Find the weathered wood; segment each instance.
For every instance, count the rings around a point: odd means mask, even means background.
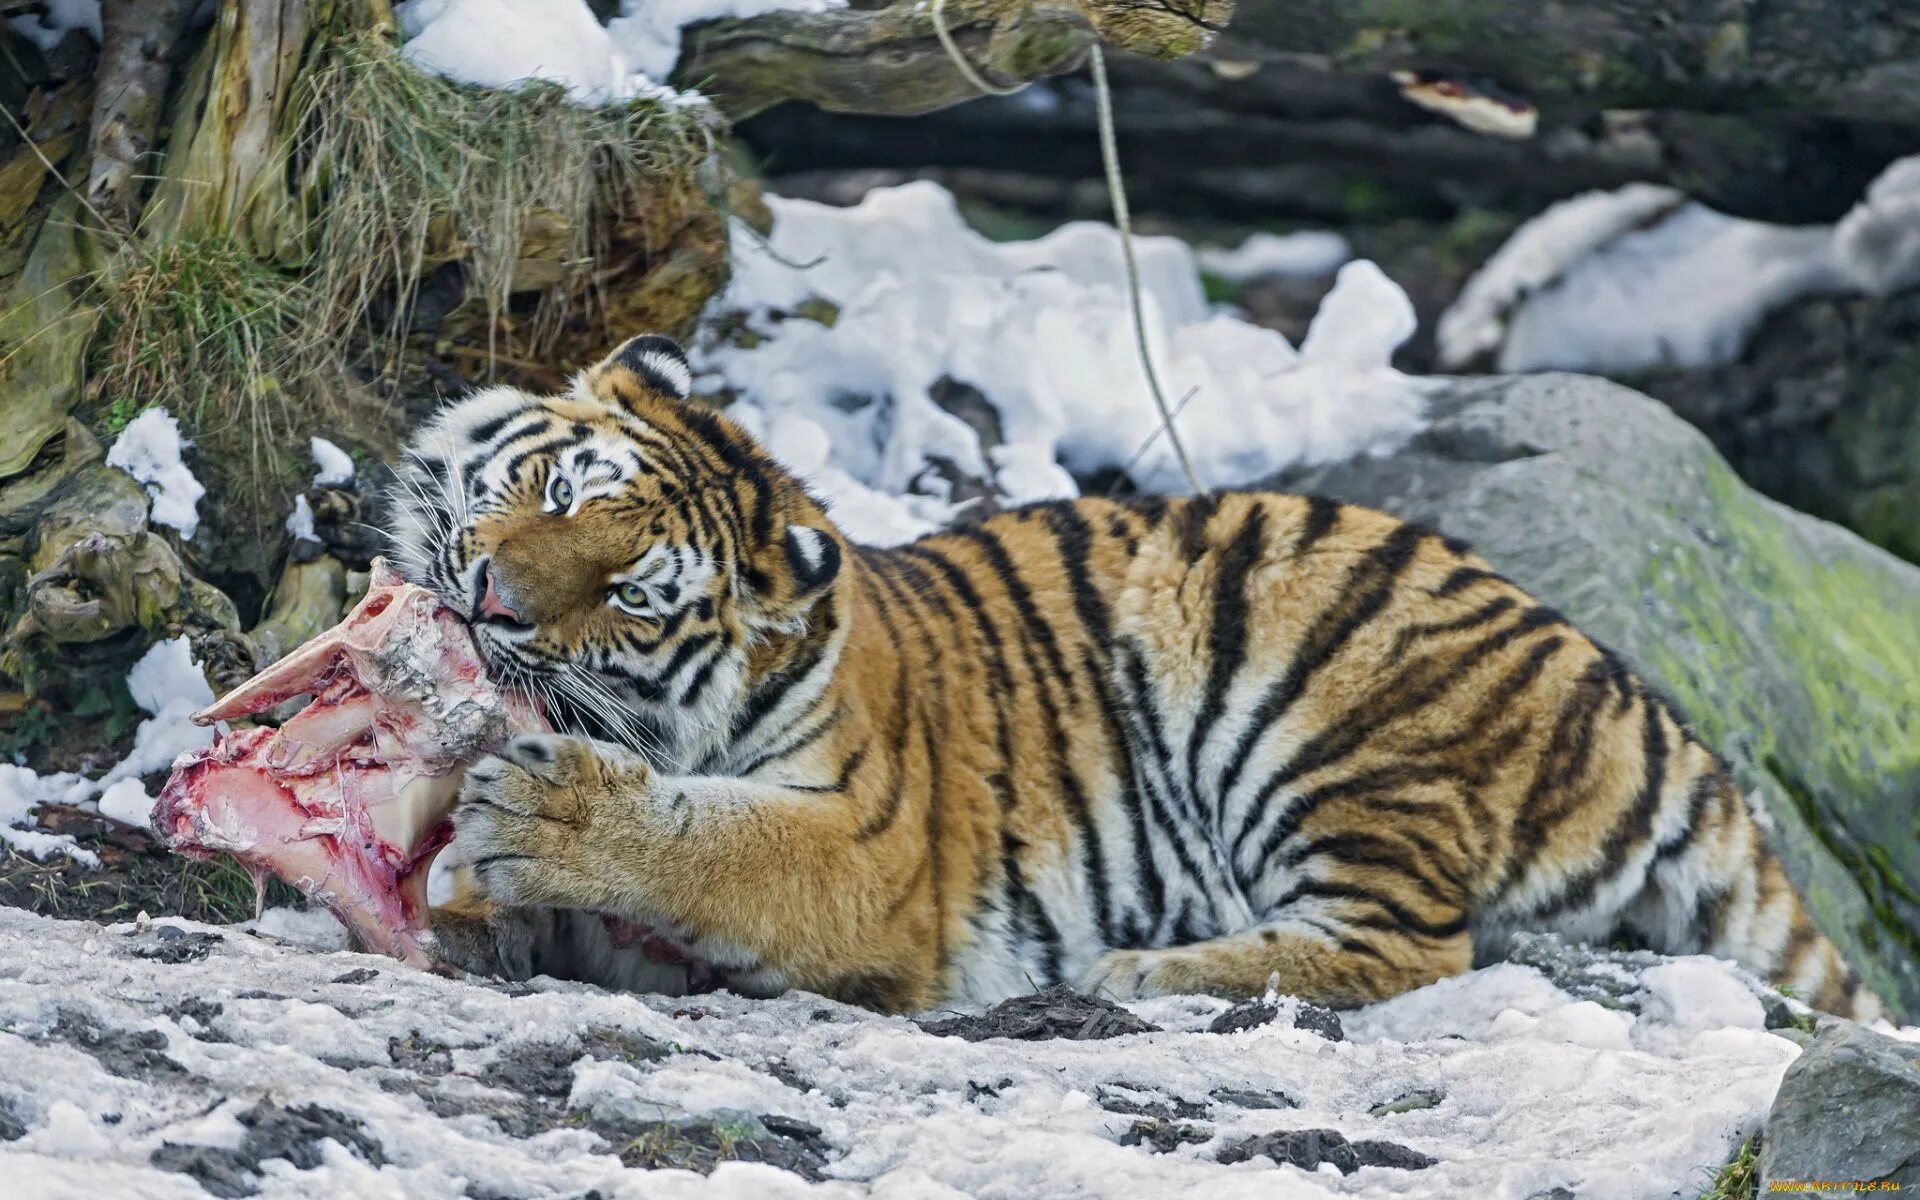
[[[1793,112],[1869,122],[1896,121],[1920,126],[1920,8],[1901,0],[1541,0],[1273,0],[1247,9],[1218,53],[1255,63],[1299,56],[1328,69],[1382,73],[1402,67],[1488,77],[1542,105],[1567,104],[1583,108]]]
[[[955,66],[936,34],[931,2],[904,0],[886,7],[813,13],[774,12],[751,18],[702,22],[686,29],[681,57],[672,78],[677,86],[702,88],[731,118],[745,118],[786,100],[803,99],[830,111],[906,115],[926,113],[977,97],[980,90]],[[946,0],[943,22],[974,68],[994,83],[1015,84],[1075,69],[1097,36],[1126,50],[1158,58],[1179,57],[1202,47],[1231,16],[1232,0],[1039,0]]]
[[[172,75],[177,44],[194,9],[197,0],[106,0],[102,10],[103,36],[91,129],[93,154],[86,192],[95,214],[119,230],[130,229],[138,206],[141,177],[154,174],[155,139]]]

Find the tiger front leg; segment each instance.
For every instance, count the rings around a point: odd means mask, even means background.
[[[644,839],[657,833],[650,792],[652,773],[640,759],[616,748],[561,735],[528,735],[511,739],[496,756],[481,760],[467,771],[453,819],[463,859],[479,882],[485,897],[497,905],[616,910],[630,907],[628,892]]]
[[[910,952],[930,939],[889,935],[904,918],[888,904],[872,854],[858,839],[859,815],[845,798],[725,777],[655,775],[639,758],[619,748],[557,734],[518,737],[469,770],[454,817],[460,851],[489,899],[505,906],[595,910],[647,924],[670,926],[693,942],[713,939],[794,985],[831,992],[845,979],[896,980],[898,994],[921,1000],[936,967]]]

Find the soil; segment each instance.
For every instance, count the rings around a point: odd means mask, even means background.
[[[178,916],[214,924],[234,923],[254,916],[254,886],[249,876],[226,858],[198,862],[171,853],[149,833],[69,805],[49,804],[35,809],[39,827],[49,832],[72,835],[79,846],[100,856],[100,867],[90,867],[66,855],[50,855],[45,861],[0,847],[0,904],[28,909],[41,915],[108,923],[132,920],[142,910],[153,916]],[[267,905],[304,907],[304,899],[290,887],[275,880],[267,886]],[[191,942],[155,952],[204,957],[204,946],[196,954]]]

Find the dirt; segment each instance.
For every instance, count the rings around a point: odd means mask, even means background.
[[[1238,1002],[1215,1018],[1207,1031],[1218,1034],[1234,1033],[1285,1020],[1293,1028],[1305,1030],[1334,1042],[1344,1041],[1344,1030],[1338,1015],[1330,1010],[1302,1002],[1267,998],[1255,998]]]
[[[1011,998],[977,1016],[961,1015],[918,1022],[923,1030],[936,1036],[955,1036],[971,1042],[1003,1037],[1014,1040],[1093,1040],[1159,1031],[1159,1027],[1146,1022],[1120,1006],[1100,998],[1078,994],[1066,985],[1056,985],[1030,995]]]
[[[1160,1119],[1148,1119],[1135,1122],[1119,1139],[1122,1146],[1141,1146],[1153,1153],[1168,1154],[1182,1145],[1204,1143],[1214,1136],[1210,1127]]]
[[[1246,1089],[1222,1088],[1210,1092],[1210,1098],[1214,1101],[1247,1109],[1264,1110],[1299,1108],[1299,1102],[1279,1091],[1262,1091]]]
[[[1410,1170],[1423,1169],[1434,1165],[1439,1161],[1422,1153],[1394,1143],[1372,1140],[1351,1142],[1335,1131],[1320,1129],[1280,1131],[1232,1140],[1217,1153],[1215,1160],[1223,1164],[1233,1164],[1264,1156],[1279,1164],[1291,1164],[1303,1170],[1312,1171],[1329,1162],[1343,1175],[1349,1175],[1362,1166],[1379,1166]]]
[[[6,848],[0,851],[0,904],[27,909],[45,916],[112,923],[131,920],[142,910],[155,917],[172,915],[215,924],[235,923],[253,916],[254,891],[251,879],[238,866],[223,858],[198,863],[168,852],[151,834],[71,806],[51,803],[36,808],[36,821],[48,832],[72,835],[79,846],[100,856],[100,867],[90,867],[64,855],[51,855],[45,862]],[[267,905],[305,907],[304,899],[293,888],[274,880],[268,885]]]
[[[265,1100],[237,1117],[247,1131],[238,1149],[166,1143],[154,1150],[148,1161],[160,1169],[190,1175],[210,1194],[229,1200],[258,1193],[261,1163],[271,1159],[285,1159],[301,1170],[310,1170],[322,1164],[321,1142],[331,1139],[358,1157],[378,1167],[387,1161],[380,1143],[365,1132],[360,1122],[339,1112],[313,1104],[283,1108]]]
[[[153,930],[150,938],[143,939],[146,944],[136,945],[129,953],[134,957],[174,965],[201,960],[207,957],[213,946],[226,940],[221,934],[203,931],[189,931],[170,926],[159,926]]]
[[[1211,1109],[1209,1105],[1179,1098],[1162,1099],[1130,1084],[1119,1083],[1111,1087],[1103,1087],[1098,1090],[1097,1100],[1101,1107],[1111,1112],[1165,1121],[1181,1118],[1191,1119],[1205,1117]]]
[[[186,1076],[188,1072],[177,1062],[160,1052],[167,1044],[167,1036],[159,1030],[138,1031],[103,1028],[86,1012],[72,1007],[59,1010],[54,1027],[44,1036],[72,1044],[93,1056],[107,1072],[118,1077]]]

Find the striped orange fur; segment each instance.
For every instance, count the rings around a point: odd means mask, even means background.
[[[1451,539],[1367,509],[1276,493],[1060,503],[1017,509],[889,550],[852,545],[799,483],[727,419],[682,402],[688,373],[670,342],[640,338],[551,399],[494,389],[453,406],[415,442],[400,493],[399,553],[410,573],[471,615],[491,665],[541,697],[566,736],[522,738],[471,770],[455,822],[475,891],[436,914],[441,943],[456,962],[635,983],[650,979],[604,934],[606,918],[648,924],[752,993],[796,986],[893,1011],[1000,998],[1059,980],[1125,998],[1184,992],[1248,995],[1270,986],[1333,1006],[1377,1001],[1463,970],[1522,928],[1733,958],[1831,1011],[1871,1017],[1879,1006],[1814,926],[1720,762],[1626,666]]]

